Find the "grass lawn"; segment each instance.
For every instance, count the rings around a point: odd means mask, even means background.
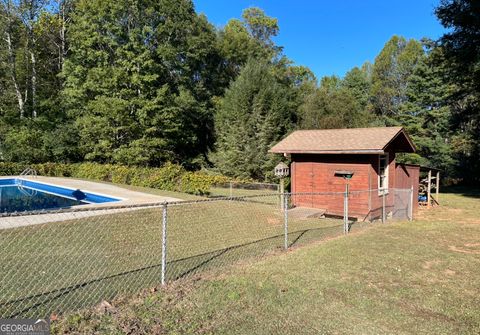
[[[210,188],[210,197],[231,197],[229,196],[238,197],[263,194],[268,195],[274,194],[278,194],[279,192],[278,190],[270,189],[252,189],[236,188],[232,188],[232,191],[228,186],[222,187],[217,187],[219,186]]]
[[[157,189],[145,187],[137,186],[122,184],[108,182],[95,180],[91,179],[79,179],[81,180],[85,180],[93,182],[106,184],[113,185],[130,190],[140,192],[161,196],[177,198],[184,200],[197,200],[204,199],[204,197],[199,196],[191,194],[173,191],[168,191]],[[78,179],[77,177],[72,179]]]
[[[70,311],[95,305],[103,299],[110,300],[121,294],[131,294],[146,288],[157,286],[160,282],[162,250],[162,208],[147,208],[118,213],[85,217],[70,213],[64,214],[64,221],[11,229],[0,230],[0,280],[2,287],[0,294],[0,317],[32,317]],[[250,198],[246,201],[223,200],[201,201],[168,207],[167,262],[167,280],[172,281],[176,279],[189,277],[197,273],[231,264],[239,260],[260,256],[284,249],[284,215],[276,206],[277,195]],[[295,246],[342,234],[341,221],[329,219],[292,219],[289,223],[288,245]],[[351,228],[356,231],[365,225],[358,223]]]
[[[54,323],[54,333],[86,333],[185,334],[480,334],[480,199],[477,193],[461,193],[456,189],[454,194],[441,194],[442,207],[420,212],[418,221],[371,225],[372,229],[358,230],[347,237],[329,239],[323,243],[312,243],[285,253],[278,252],[260,259],[247,261],[221,270],[213,270],[173,282],[158,291],[148,290],[134,297],[119,298],[111,301],[113,308],[107,312],[89,310],[64,316]]]

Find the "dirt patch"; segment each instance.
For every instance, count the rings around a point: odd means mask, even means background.
[[[267,223],[271,225],[279,225],[281,224],[281,220],[279,218],[273,217],[267,217]]]
[[[438,260],[434,260],[430,261],[425,261],[423,265],[422,266],[423,269],[430,269],[432,266],[440,264],[440,261]]]
[[[448,269],[447,268],[444,272],[446,275],[451,276],[455,275],[456,273],[455,271]]]
[[[468,244],[463,244],[465,245],[461,247],[453,246],[449,246],[449,250],[456,252],[468,254],[479,254],[480,256],[480,243],[466,243]]]

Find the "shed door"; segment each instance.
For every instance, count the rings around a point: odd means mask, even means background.
[[[295,165],[295,193],[310,193],[314,192],[314,187],[315,173],[314,164],[307,162],[297,162]],[[301,195],[295,196],[295,201],[294,201],[297,206],[310,207],[314,207],[313,200],[314,202],[313,195],[310,194],[306,195]]]

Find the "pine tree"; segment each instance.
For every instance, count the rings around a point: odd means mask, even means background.
[[[442,50],[444,55],[437,61],[443,66],[446,73],[444,77],[446,81],[455,87],[448,97],[448,101],[452,109],[453,116],[451,125],[457,132],[457,136],[453,139],[455,150],[459,163],[457,173],[466,181],[480,184],[480,48],[480,3],[476,0],[443,0],[436,9],[435,13],[447,32],[436,42]]]
[[[366,109],[369,103],[370,98],[371,82],[371,67],[370,63],[365,63],[361,68],[355,67],[347,72],[342,82],[342,86],[346,88],[360,105],[362,109]]]
[[[271,176],[273,168],[278,161],[278,157],[268,154],[268,149],[281,139],[284,135],[292,129],[294,115],[289,108],[288,95],[288,87],[279,83],[273,72],[274,66],[263,60],[250,59],[242,70],[238,77],[226,92],[217,113],[215,122],[217,138],[216,150],[211,156],[219,171],[227,175],[263,180]]]
[[[405,156],[402,160],[412,163],[416,163],[439,168],[451,176],[454,171],[455,159],[452,144],[456,136],[450,126],[452,116],[451,109],[447,102],[447,98],[454,86],[445,83],[443,79],[444,69],[436,65],[434,59],[440,56],[441,50],[437,48],[430,49],[430,53],[422,57],[408,81],[406,93],[408,100],[399,107],[398,124],[405,127],[412,138],[417,147],[417,153]]]

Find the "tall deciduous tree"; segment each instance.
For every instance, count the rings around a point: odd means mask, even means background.
[[[375,60],[372,71],[372,87],[371,92],[372,106],[375,113],[385,118],[386,123],[389,124],[389,118],[395,118],[398,113],[399,106],[407,100],[406,92],[408,79],[414,70],[416,65],[424,53],[421,43],[416,40],[407,40],[403,37],[393,36],[386,44]]]
[[[19,50],[26,48],[25,27],[21,24],[20,15],[20,5],[12,0],[2,0],[0,10],[2,15],[0,16],[2,32],[2,50],[6,50],[1,54],[4,71],[8,78],[8,82],[4,81],[7,89],[13,90],[16,98],[19,116],[21,118],[25,117],[26,102],[27,98],[28,86],[22,85],[22,75],[25,75],[26,69],[26,61],[20,57]]]
[[[81,0],[76,4],[69,30],[69,56],[65,63],[64,74],[66,81],[64,95],[69,111],[76,121],[80,134],[79,142],[85,159],[103,162],[114,162],[126,164],[157,165],[168,160],[186,163],[206,152],[211,141],[211,133],[213,119],[211,97],[215,88],[213,74],[218,59],[215,47],[215,34],[213,28],[204,17],[196,15],[191,1],[151,0],[128,1],[124,0],[89,1]]]
[[[320,87],[306,97],[304,103],[300,106],[299,113],[299,127],[303,129],[319,129],[342,128],[365,127],[370,125],[374,120],[373,115],[362,105],[363,101],[360,96],[356,96],[360,91],[351,88],[352,80],[345,82],[334,75],[333,77],[326,77],[322,78]],[[353,86],[358,88],[356,84]]]
[[[242,68],[250,58],[265,59],[271,60],[279,56],[282,49],[273,42],[273,37],[277,36],[279,29],[277,19],[267,16],[263,10],[255,7],[251,7],[244,10],[242,14],[242,20],[236,19],[231,19],[224,28],[219,31],[218,45],[225,62],[224,72],[227,82],[236,78]]]

